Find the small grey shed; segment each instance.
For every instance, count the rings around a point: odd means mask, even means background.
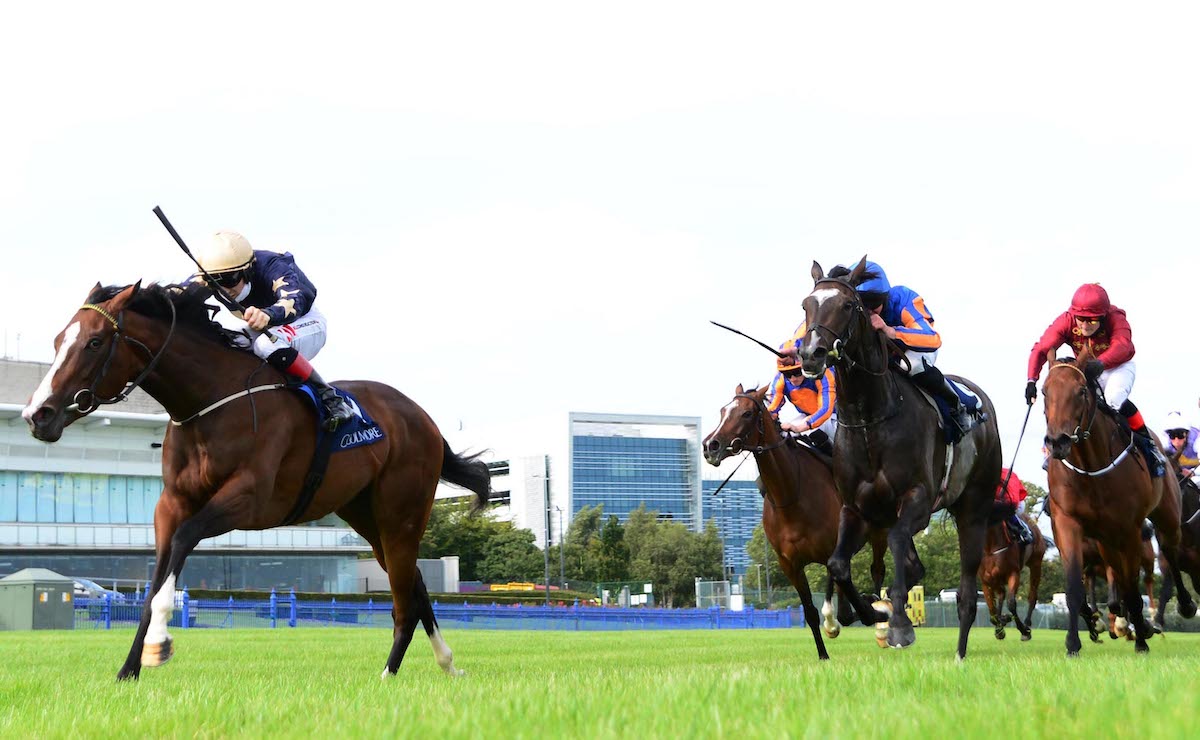
[[[0,630],[59,629],[74,629],[74,583],[72,579],[49,570],[38,568],[26,568],[0,580]]]

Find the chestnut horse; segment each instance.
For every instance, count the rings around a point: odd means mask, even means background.
[[[1003,640],[1006,636],[1005,625],[1011,621],[1015,623],[1023,642],[1031,639],[1031,618],[1037,603],[1042,565],[1047,546],[1045,539],[1032,517],[1024,516],[1034,540],[1031,545],[1025,546],[1010,537],[1002,520],[988,527],[983,558],[979,568],[979,578],[997,639]],[[1021,572],[1026,566],[1029,570],[1028,608],[1024,622],[1019,618],[1016,595],[1020,585]],[[1004,613],[1006,595],[1009,614]]]
[[[868,278],[865,256],[853,269],[826,278],[819,264],[813,262],[814,291],[803,301],[807,330],[798,354],[805,376],[816,377],[832,365],[836,370],[839,429],[834,445],[833,472],[842,505],[837,545],[829,562],[830,574],[865,623],[888,621],[886,644],[902,649],[916,640],[911,620],[905,612],[909,587],[920,579],[923,568],[895,567],[890,602],[866,603],[850,581],[850,557],[861,547],[870,527],[888,530],[889,547],[897,567],[914,548],[913,536],[927,527],[933,512],[945,508],[955,517],[961,558],[959,594],[975,594],[988,519],[1002,468],[1000,444],[992,403],[977,386],[958,379],[976,395],[988,417],[949,449],[939,426],[940,412],[920,394],[908,378],[891,369],[888,339],[873,327],[855,287]],[[975,598],[958,599],[959,634],[957,656],[963,659],[977,607]]]
[[[163,488],[155,509],[156,562],[151,587],[130,652],[117,678],[136,679],[142,666],[159,666],[173,655],[168,627],[176,585],[187,556],[201,540],[235,530],[270,529],[286,521],[309,522],[335,512],[366,540],[388,575],[393,598],[394,638],[383,676],[397,672],[419,619],[433,645],[436,660],[447,673],[457,675],[451,652],[442,638],[416,561],[419,541],[427,523],[439,478],[472,490],[480,508],[489,496],[489,473],[483,461],[454,454],[429,416],[409,398],[387,385],[365,381],[338,383],[352,393],[385,434],[382,441],[332,454],[322,482],[305,508],[294,512],[316,445],[316,422],[312,405],[299,393],[283,389],[283,378],[252,354],[229,345],[229,334],[211,322],[205,286],[141,287],[140,283],[122,288],[96,286],[55,340],[56,358],[23,413],[36,439],[57,442],[65,427],[105,404],[122,400],[140,384],[171,416],[162,448]],[[253,374],[262,370],[273,384],[250,388]]]
[[[747,392],[738,384],[733,400],[722,409],[721,422],[703,441],[704,457],[709,464],[716,466],[728,456],[749,450],[753,452],[760,474],[764,499],[762,522],[765,535],[778,556],[780,565],[799,595],[821,660],[827,660],[828,656],[818,625],[820,621],[804,570],[805,565],[826,562],[835,547],[840,502],[833,482],[829,459],[810,447],[783,435],[777,421],[767,412],[765,404],[766,387]],[[884,577],[883,553],[886,533],[874,532],[871,538],[873,554],[871,570],[877,592]],[[841,629],[833,618],[831,580],[822,610],[825,617],[824,629],[831,639],[837,637]],[[845,617],[847,625],[853,617]]]
[[[1180,495],[1174,476],[1151,478],[1144,457],[1135,450],[1132,435],[1102,400],[1098,378],[1104,367],[1084,353],[1074,361],[1056,361],[1051,367],[1042,388],[1047,427],[1045,440],[1052,457],[1048,470],[1050,508],[1056,543],[1062,555],[1067,587],[1068,620],[1066,646],[1068,656],[1076,656],[1081,648],[1077,621],[1084,607],[1082,572],[1083,539],[1090,536],[1098,541],[1100,555],[1112,570],[1113,591],[1108,608],[1134,624],[1136,651],[1145,652],[1153,629],[1145,618],[1137,584],[1143,545],[1141,537],[1142,521],[1148,517],[1155,525],[1178,595],[1181,616],[1195,616],[1196,604],[1184,586],[1177,565],[1180,536]]]
[[[1082,561],[1085,601],[1084,612],[1087,616],[1089,633],[1093,641],[1098,641],[1099,621],[1100,616],[1096,594],[1097,579],[1108,585],[1109,603],[1115,599],[1113,573],[1100,554],[1098,542],[1091,538],[1084,538]],[[1147,523],[1143,523],[1141,535],[1142,542],[1139,561],[1139,571],[1142,575],[1142,583],[1148,598],[1150,611],[1155,614],[1152,622],[1160,628],[1163,622],[1163,609],[1157,605],[1154,594],[1154,568],[1156,557],[1152,541],[1155,534],[1154,528]],[[1134,638],[1127,628],[1127,620],[1110,611],[1108,618],[1108,631],[1111,638],[1115,639],[1122,636]]]

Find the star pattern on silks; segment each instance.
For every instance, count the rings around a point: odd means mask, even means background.
[[[300,293],[299,289],[294,290],[279,290],[277,294],[280,298],[286,298],[292,295]]]
[[[286,317],[297,314],[294,308],[295,301],[291,298],[278,300],[274,305],[282,307],[284,310],[284,317]]]
[[[273,281],[271,290],[274,292],[279,292],[281,287],[287,284],[287,281],[284,277],[280,277]]]

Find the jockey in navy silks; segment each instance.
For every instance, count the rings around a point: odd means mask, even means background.
[[[312,386],[316,391],[328,415],[327,427],[333,429],[353,416],[353,410],[313,368],[310,362],[325,344],[327,333],[326,317],[314,306],[317,289],[296,264],[292,254],[253,249],[243,235],[230,231],[219,231],[198,251],[197,260],[224,293],[246,307],[243,315],[233,314],[245,322],[249,329],[250,347],[255,354],[277,369]],[[203,275],[193,275],[188,282],[203,280]]]

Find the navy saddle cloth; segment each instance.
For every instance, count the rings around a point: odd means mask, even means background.
[[[317,416],[318,444],[317,449],[324,449],[325,435],[333,435],[331,451],[346,450],[374,443],[384,438],[384,432],[370,417],[351,394],[341,389],[334,389],[354,411],[354,416],[342,424],[333,432],[329,432],[323,427],[328,417],[323,404],[312,388],[306,383],[293,388],[311,400]]]

